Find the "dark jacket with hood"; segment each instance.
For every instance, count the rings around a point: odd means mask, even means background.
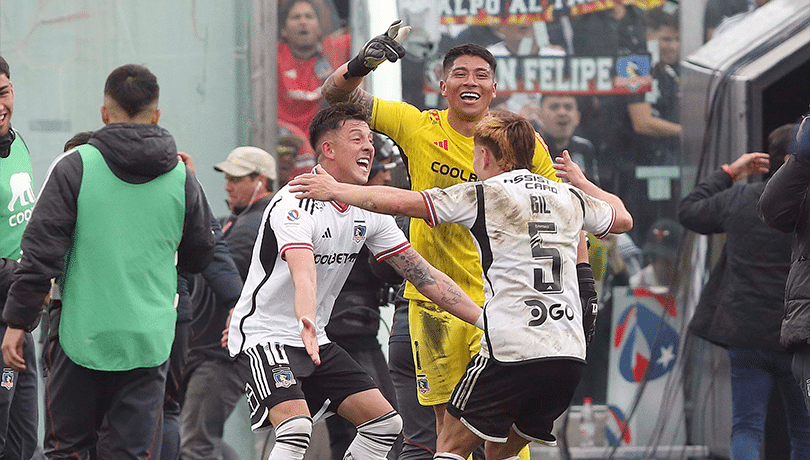
[[[50,280],[62,274],[65,251],[69,247],[76,221],[78,196],[82,181],[83,163],[79,153],[75,148],[57,159],[52,166],[22,239],[23,255],[3,313],[4,320],[13,327],[29,330],[35,326],[44,299],[50,288]],[[93,134],[88,143],[97,148],[112,172],[121,180],[135,184],[145,183],[173,169],[179,160],[174,140],[168,131],[156,125],[123,123],[107,125]],[[194,176],[187,171],[185,186],[185,211],[183,233],[177,251],[178,268],[190,273],[198,273],[206,267],[212,258],[214,241],[210,225],[210,210],[202,188]]]
[[[792,244],[791,266],[786,285],[780,343],[786,348],[810,345],[810,262],[807,257],[810,252],[810,209],[806,198],[810,181],[810,155],[804,155],[800,158],[794,155],[774,174],[761,196],[758,206],[760,216],[771,226],[784,232],[795,231]]]
[[[790,264],[790,236],[770,228],[758,218],[756,206],[766,183],[760,182],[733,186],[732,178],[725,171],[719,170],[704,178],[680,204],[678,217],[683,227],[701,234],[725,233],[726,239],[719,260],[712,270],[689,326],[691,332],[720,346],[780,351],[779,334],[783,308],[785,284]]]

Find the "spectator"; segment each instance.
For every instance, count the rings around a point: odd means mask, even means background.
[[[784,351],[778,342],[784,307],[785,283],[790,265],[790,235],[771,228],[757,218],[756,204],[766,185],[763,181],[734,186],[735,182],[758,173],[774,173],[782,164],[787,156],[793,125],[785,125],[773,131],[769,137],[768,153],[747,153],[705,178],[680,204],[679,219],[686,228],[701,234],[723,233],[727,236],[720,258],[703,290],[689,328],[694,334],[727,349],[730,360],[732,415],[731,440],[731,460],[758,458],[764,435],[769,396],[774,385],[780,393],[780,400],[788,419],[792,458],[810,458],[810,417],[803,407],[801,393],[792,380],[791,369],[792,353]]]
[[[599,178],[597,161],[593,144],[588,140],[574,134],[580,123],[581,115],[578,109],[578,103],[576,97],[561,95],[545,95],[541,100],[538,115],[540,125],[539,129],[549,146],[549,153],[553,159],[561,155],[563,150],[568,150],[572,159],[581,169],[588,179],[598,185]]]
[[[309,172],[316,163],[315,153],[307,140],[307,135],[294,126],[279,120],[278,125],[277,151],[278,167],[278,182],[277,187],[281,187],[294,177],[305,172]]]
[[[176,322],[177,268],[198,273],[210,262],[213,250],[209,209],[201,186],[179,161],[173,138],[159,126],[158,89],[156,77],[142,65],[125,65],[114,70],[107,78],[101,115],[106,126],[95,132],[88,143],[56,159],[22,240],[24,254],[3,313],[8,328],[1,348],[7,365],[19,371],[32,364],[22,357],[24,332],[34,327],[52,278],[58,278],[62,307],[57,338],[50,343],[45,445],[47,458],[89,457],[94,450],[101,421],[106,417],[115,457],[145,459],[151,457],[161,418],[168,360]]]
[[[321,107],[321,97],[320,86],[336,67],[349,58],[351,39],[349,35],[325,36],[319,4],[314,0],[286,0],[279,8],[279,26],[280,38],[277,51],[278,71],[278,120],[293,125],[304,133],[308,132],[310,120]]]
[[[0,233],[0,263],[2,267],[0,274],[0,309],[3,308],[21,252],[21,238],[31,215],[35,200],[32,184],[32,165],[28,149],[21,135],[11,127],[15,96],[8,63],[0,55],[0,204],[0,225],[3,229]],[[30,332],[25,332],[23,356],[30,364],[25,370],[19,371],[11,369],[7,362],[3,361],[2,385],[6,391],[0,390],[0,451],[8,458],[30,458],[36,449],[38,416],[37,407],[37,371],[34,340]],[[4,336],[8,325],[0,321],[0,336]]]
[[[792,155],[785,165],[776,172],[765,188],[758,204],[759,215],[772,227],[785,232],[795,231],[792,244],[791,263],[785,290],[785,311],[781,326],[780,343],[784,348],[793,351],[792,372],[801,390],[809,414],[810,412],[810,300],[810,288],[807,259],[810,252],[810,210],[806,199],[810,177],[810,110],[803,117],[796,138],[796,145],[791,149]]]

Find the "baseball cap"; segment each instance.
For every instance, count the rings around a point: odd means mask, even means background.
[[[653,223],[648,231],[647,238],[643,250],[645,254],[673,258],[677,256],[680,241],[683,234],[683,227],[677,222],[670,219],[661,219]]]
[[[252,173],[258,173],[264,175],[273,180],[277,180],[277,171],[275,159],[267,152],[257,147],[249,146],[240,146],[231,151],[225,161],[214,165],[215,170],[228,174],[235,177],[240,177],[248,175]]]

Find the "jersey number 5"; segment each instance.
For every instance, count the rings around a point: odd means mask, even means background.
[[[537,291],[545,293],[561,293],[563,289],[561,281],[562,264],[561,255],[558,249],[552,248],[542,247],[543,239],[542,234],[552,234],[557,233],[556,224],[552,222],[529,222],[529,231],[532,256],[535,261],[540,263],[541,267],[534,268],[534,287]]]

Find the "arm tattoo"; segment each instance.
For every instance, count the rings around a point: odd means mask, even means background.
[[[402,276],[413,284],[418,289],[437,283],[430,273],[429,268],[425,260],[413,249],[409,250],[391,257],[387,260],[395,269]]]
[[[360,88],[356,88],[351,91],[347,91],[338,87],[334,81],[334,76],[329,76],[322,86],[322,94],[326,101],[331,105],[346,102],[358,103],[365,107],[370,115],[373,106],[373,96]]]

